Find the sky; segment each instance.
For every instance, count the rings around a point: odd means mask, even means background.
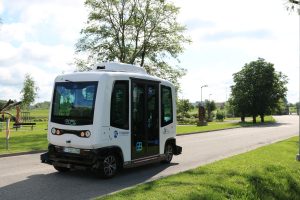
[[[202,90],[203,99],[209,99],[218,102],[226,101],[230,94],[230,87],[233,83],[232,74],[241,70],[244,65],[261,57],[274,64],[276,71],[280,71],[289,77],[287,98],[289,102],[294,103],[299,101],[299,16],[295,13],[291,13],[286,10],[285,0],[228,0],[224,1],[220,0],[213,1],[201,0],[171,0],[181,9],[177,20],[188,28],[185,33],[192,39],[192,43],[185,46],[185,51],[180,57],[180,66],[187,69],[187,75],[180,80],[182,92],[179,94],[179,98],[189,99],[192,103],[201,99],[201,86],[209,85]],[[30,74],[39,86],[37,102],[50,101],[54,78],[58,75],[75,71],[75,67],[72,63],[74,59],[74,47],[80,36],[80,31],[85,25],[88,13],[83,0],[0,0],[0,17],[2,21],[0,28],[0,99],[21,99],[20,93],[26,73]]]

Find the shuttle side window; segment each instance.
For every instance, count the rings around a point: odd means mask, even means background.
[[[162,127],[167,125],[173,122],[173,114],[172,97],[172,91],[170,87],[165,86],[161,86],[161,125]]]
[[[129,129],[129,81],[116,81],[114,85],[114,86],[111,98],[110,122],[110,125],[117,128],[124,129]]]

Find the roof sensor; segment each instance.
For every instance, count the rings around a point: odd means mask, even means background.
[[[97,66],[97,69],[105,69],[105,66]]]

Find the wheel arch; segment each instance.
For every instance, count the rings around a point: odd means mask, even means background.
[[[165,143],[165,147],[167,143],[168,144],[176,145],[176,139],[174,138],[168,138]]]
[[[167,144],[171,144],[173,147],[174,149],[176,145],[176,139],[174,138],[168,138],[165,143],[164,147],[164,151]]]
[[[124,158],[122,149],[118,146],[108,146],[110,147],[106,147],[98,149],[98,153],[97,153],[99,157],[103,157],[103,156],[108,154],[109,153],[113,153],[120,159],[121,163],[124,163]]]

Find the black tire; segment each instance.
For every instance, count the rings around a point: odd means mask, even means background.
[[[109,153],[100,160],[98,162],[96,170],[96,174],[101,177],[104,178],[111,178],[117,174],[119,167],[119,161],[118,157],[114,154],[113,153]]]
[[[62,173],[70,171],[70,168],[61,167],[57,166],[53,166],[58,172],[62,172]]]
[[[165,151],[164,152],[165,156],[165,160],[162,161],[162,162],[167,164],[171,163],[171,161],[173,157],[174,154],[173,151],[174,153],[173,149],[173,145],[169,143],[167,143],[165,147]]]

